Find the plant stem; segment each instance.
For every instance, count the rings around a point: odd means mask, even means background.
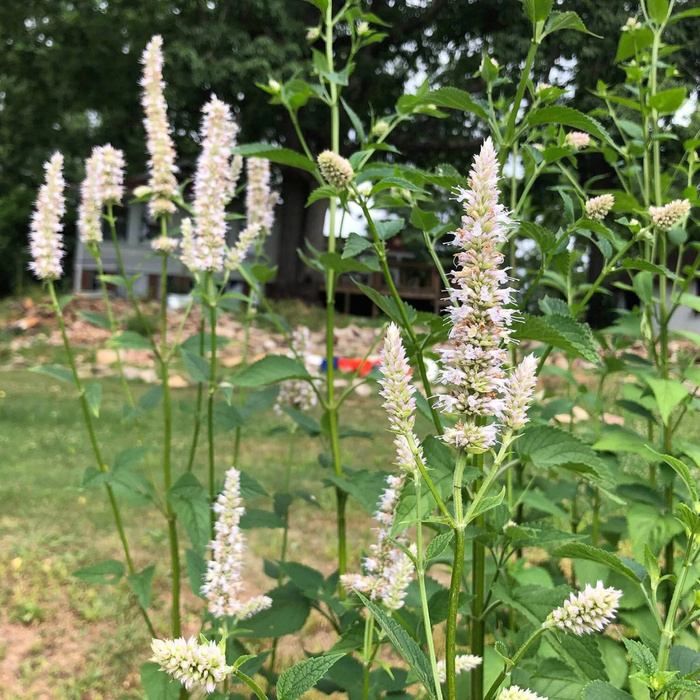
[[[210,504],[214,503],[216,495],[215,480],[215,458],[214,425],[213,420],[214,398],[216,386],[216,346],[217,342],[216,329],[216,292],[211,272],[207,273],[206,282],[207,291],[206,296],[209,314],[211,345],[210,374],[209,378],[207,410],[208,456],[208,473]],[[212,536],[214,532],[215,519],[213,510],[210,510]]]
[[[493,683],[484,698],[484,700],[492,700],[501,685],[506,678],[516,666],[535,641],[545,632],[547,628],[543,626],[537,629],[526,641],[511,660],[511,663],[505,665],[502,671]]]
[[[188,460],[187,467],[188,472],[192,471],[197,448],[199,435],[201,427],[201,416],[204,382],[198,382],[197,386],[197,390],[193,437]],[[205,320],[203,310],[199,326],[199,353],[200,357],[204,357],[205,351]]]
[[[268,700],[267,696],[257,683],[254,680],[238,669],[234,669],[232,673],[235,677],[244,682],[254,693],[260,700]]]
[[[362,700],[368,700],[370,685],[370,674],[373,657],[372,650],[374,626],[374,616],[366,610],[363,650],[363,685]]]
[[[106,219],[109,225],[117,259],[119,272],[124,280],[127,296],[137,316],[140,327],[145,329],[155,353],[158,354],[159,350],[151,329],[138,304],[134,294],[132,284],[126,274],[115,225],[115,219],[113,213],[113,205],[108,203],[107,210]]]
[[[457,524],[454,529],[455,535],[454,554],[448,600],[448,612],[446,626],[446,672],[447,700],[456,700],[456,670],[455,666],[456,650],[456,634],[459,603],[464,565],[465,547],[465,534],[463,520],[462,485],[462,479],[467,460],[467,454],[461,450],[458,456],[453,481],[454,518]]]
[[[280,557],[280,566],[278,576],[278,586],[282,585],[284,577],[282,566],[286,560],[287,549],[288,545],[289,521],[289,503],[285,510],[283,536]],[[290,439],[289,451],[286,466],[284,491],[285,495],[290,493],[291,479],[291,474],[293,463],[294,448],[296,440],[296,425],[294,425]],[[270,681],[268,689],[272,687],[275,671],[276,660],[279,637],[274,637],[270,659]]]
[[[427,376],[427,372],[421,348],[411,322],[406,311],[405,307],[392,278],[386,255],[384,243],[381,239],[366,204],[358,192],[356,191],[357,197],[368,225],[372,234],[375,250],[378,256],[385,280],[402,320],[403,327],[411,342],[416,358],[416,364],[426,395],[430,409],[433,422],[436,430],[440,436],[443,432],[443,428],[439,413],[431,401],[432,391],[430,383]]]
[[[662,631],[657,660],[659,672],[667,671],[669,656],[674,636],[675,620],[683,593],[688,574],[692,565],[692,552],[694,544],[695,535],[691,535],[689,539],[683,564],[669,605],[665,623]]]
[[[337,407],[335,402],[334,367],[335,346],[334,342],[335,300],[336,271],[326,268],[326,411],[330,440],[333,468],[336,476],[342,476],[343,471],[341,458]],[[336,486],[336,510],[338,571],[341,576],[346,572],[347,559],[346,526],[345,514],[347,498],[347,494]],[[338,94],[338,86],[331,81],[329,86],[330,94],[331,150],[337,154],[340,150],[340,132]],[[333,2],[328,2],[325,14],[325,54],[328,73],[334,73],[333,36]],[[337,201],[332,197],[329,204],[329,225],[328,252],[335,253],[336,241],[336,223]],[[346,596],[343,587],[339,586],[340,597]]]
[[[442,700],[442,691],[438,671],[429,608],[425,580],[425,566],[423,546],[422,523],[419,511],[416,525],[417,573],[421,603],[422,615],[429,655],[430,662],[437,700]],[[417,504],[421,504],[421,478],[420,473],[414,471],[414,484]]]
[[[161,343],[161,377],[163,389],[163,415],[164,423],[163,456],[164,483],[166,495],[166,505],[171,563],[171,576],[172,604],[171,611],[172,635],[176,638],[180,636],[181,626],[180,603],[180,572],[179,549],[176,518],[170,499],[170,490],[172,486],[171,458],[172,440],[172,427],[171,400],[169,386],[169,368],[167,338],[167,256],[163,255],[160,290],[161,300],[161,317],[160,321]],[[161,217],[161,223],[165,235],[167,234],[165,217]]]
[[[470,639],[471,653],[482,658],[484,654],[485,623],[484,618],[485,580],[485,549],[483,544],[476,537],[472,542],[472,595],[473,593]],[[471,678],[471,694],[472,700],[482,700],[483,694],[483,663],[473,670]],[[479,471],[483,471],[484,454],[474,455],[474,465]],[[485,493],[489,485],[488,481],[482,484],[477,481],[477,493],[481,492]],[[476,526],[483,529],[485,521],[483,513],[476,517]],[[495,478],[496,468],[494,468],[490,482]],[[479,501],[475,497],[472,507]]]
[[[241,368],[245,368],[248,364],[248,360],[250,337],[250,329],[254,313],[253,300],[254,290],[250,287],[244,319],[244,336],[241,365]],[[238,465],[242,432],[241,426],[237,426],[235,431],[233,461],[233,465]],[[242,406],[245,402],[246,393],[244,388],[239,388],[239,405]]]
[[[103,298],[104,300],[106,313],[108,320],[110,333],[114,336],[117,331],[117,326],[110,301],[107,285],[104,279],[104,271],[99,247],[94,246],[90,248],[97,265]],[[130,408],[135,408],[135,403],[125,376],[121,353],[119,348],[115,348],[117,366],[124,395]],[[140,424],[136,418],[136,422],[140,434]]]
[[[504,137],[504,146],[502,153],[507,155],[508,151],[513,144],[511,143],[515,130],[516,123],[520,107],[534,62],[539,45],[538,41],[533,41],[530,46],[525,63],[516,92],[509,115]]]
[[[83,415],[89,438],[98,467],[102,473],[108,474],[109,470],[104,461],[95,433],[91,415],[84,388],[78,372],[68,338],[62,311],[58,301],[53,281],[49,281],[48,286],[54,311],[57,318],[69,364],[78,393]],[[133,575],[135,570],[122,520],[121,513],[112,488],[110,484],[106,482],[105,486],[113,513],[115,523],[122,546],[129,574]],[[147,612],[137,599],[139,609],[152,636],[157,636]]]

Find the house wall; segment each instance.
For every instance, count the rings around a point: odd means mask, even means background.
[[[139,275],[132,286],[137,296],[157,297],[162,266],[162,258],[151,251],[150,240],[159,233],[149,218],[145,201],[128,204],[124,211],[127,219],[118,226],[119,248],[127,275]],[[87,248],[79,241],[74,260],[73,292],[86,294],[99,291],[97,263]],[[169,257],[167,266],[170,285],[185,293],[191,286],[191,274],[178,258]],[[102,263],[105,274],[120,274],[116,252],[109,229],[105,225],[104,240],[100,245]],[[271,265],[277,264],[280,232],[276,224],[266,242],[265,251]],[[242,224],[237,219],[229,223],[229,245],[235,241]],[[178,212],[172,219],[171,230],[179,228],[183,216]],[[230,277],[231,283],[242,282],[241,276],[234,272]],[[122,288],[116,288],[113,293],[126,294]]]

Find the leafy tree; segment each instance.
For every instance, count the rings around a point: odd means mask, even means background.
[[[284,80],[298,73],[309,50],[304,34],[317,15],[313,6],[299,0],[176,1],[144,0],[137,5],[127,0],[31,0],[0,5],[0,295],[20,286],[25,278],[27,222],[43,162],[56,147],[65,153],[69,181],[80,181],[83,161],[93,145],[108,142],[125,150],[131,178],[142,174],[145,168],[138,83],[140,67],[136,59],[152,34],[164,35],[167,63],[165,71],[178,148],[184,167],[196,156],[200,110],[211,91],[232,104],[242,126],[240,141],[272,140],[296,149],[295,133],[282,111],[267,105],[268,96],[254,85],[271,77]],[[362,119],[391,110],[404,88],[429,75],[432,85],[450,85],[478,93],[484,87],[475,74],[483,51],[490,51],[504,68],[503,74],[515,74],[526,53],[530,30],[518,0],[463,4],[440,0],[412,3],[372,0],[367,7],[390,25],[387,40],[368,47],[347,91],[349,102]],[[572,89],[571,104],[584,110],[595,105],[589,91],[601,77],[613,80],[617,29],[626,20],[627,10],[614,3],[602,4],[593,0],[565,0],[557,9],[577,11],[600,40],[574,32],[561,32],[548,39],[535,66],[535,78],[546,78],[554,68]],[[418,118],[400,128],[391,141],[418,165],[427,168],[446,161],[464,171],[484,127],[454,112],[444,119]],[[313,184],[296,171],[287,170],[282,181],[283,206],[278,214],[283,228],[280,282],[281,290],[297,289],[302,266],[295,252],[305,237],[319,239],[324,212],[322,204],[305,210],[305,201]],[[682,67],[695,85],[700,77],[700,47],[692,40],[693,22],[673,26],[672,39],[684,48]],[[327,146],[327,126],[311,101],[301,114],[311,147],[318,152]],[[343,123],[348,151],[351,125],[345,114]],[[589,176],[606,170],[603,162],[593,164]]]

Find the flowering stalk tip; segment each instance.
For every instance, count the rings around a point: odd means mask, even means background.
[[[213,693],[217,685],[223,681],[232,672],[232,667],[227,665],[224,653],[220,647],[213,641],[204,644],[200,643],[194,638],[179,638],[171,640],[154,639],[151,644],[153,654],[151,660],[159,665],[164,671],[183,684],[187,691],[193,687],[201,687],[208,693]]]
[[[81,198],[78,213],[78,220],[77,224],[80,240],[87,246],[97,245],[103,240],[102,231],[102,211],[106,204],[120,204],[124,193],[124,172],[125,164],[123,152],[108,145],[94,148],[91,155],[86,161],[86,171],[85,178],[81,186]]]
[[[585,203],[585,213],[587,218],[597,221],[602,221],[609,213],[611,211],[614,204],[614,195],[607,193],[602,195],[592,198]]]
[[[178,195],[177,181],[175,175],[177,168],[175,162],[176,156],[167,115],[167,105],[164,95],[165,83],[163,79],[163,41],[161,36],[155,35],[149,42],[140,59],[144,67],[140,83],[143,89],[141,102],[145,112],[144,124],[147,136],[147,147],[149,154],[149,180],[148,185],[152,193],[152,197],[149,203],[149,211],[154,218],[164,214],[172,214],[176,211],[173,201]]]
[[[584,590],[578,593],[572,593],[569,599],[551,613],[546,623],[579,636],[601,631],[614,619],[623,592],[611,587],[604,588],[602,581],[598,581],[595,587],[587,584]]]
[[[654,225],[661,231],[667,232],[683,221],[690,211],[691,205],[688,199],[681,200],[677,199],[663,206],[649,206],[649,213]]]
[[[448,413],[463,414],[464,418],[445,431],[444,440],[470,453],[484,452],[495,444],[497,432],[495,425],[483,425],[488,416],[501,415],[504,410],[503,391],[507,353],[503,344],[509,340],[513,311],[507,307],[512,302],[506,269],[502,268],[504,257],[497,247],[506,240],[505,233],[509,219],[504,207],[499,202],[497,155],[490,137],[484,143],[470,172],[468,190],[458,189],[458,200],[463,203],[462,227],[455,232],[453,243],[461,249],[456,256],[458,269],[452,273],[453,286],[448,292],[452,303],[448,310],[453,324],[449,335],[455,345],[441,351],[442,365],[437,381],[452,387],[451,394],[439,396],[439,406]]]
[[[333,151],[326,150],[319,155],[317,159],[319,167],[324,178],[331,186],[338,190],[346,190],[354,177],[354,171],[352,166],[349,161]]]
[[[245,540],[240,528],[240,520],[245,511],[240,493],[240,472],[234,468],[227,470],[224,489],[213,506],[214,511],[218,517],[215,524],[215,538],[209,544],[212,555],[208,563],[202,592],[208,602],[208,609],[213,616],[218,618],[230,616],[245,619],[260,611],[270,607],[272,600],[266,596],[257,596],[245,602],[240,599],[245,587],[242,576],[243,554],[245,550]]]
[[[413,563],[406,553],[394,545],[390,538],[396,510],[405,481],[405,475],[388,475],[387,486],[380,498],[375,518],[379,525],[375,530],[378,541],[370,546],[370,555],[363,560],[364,574],[342,574],[341,583],[347,591],[356,591],[367,594],[373,600],[380,599],[389,609],[398,610],[403,606],[407,588],[414,572]]]
[[[64,160],[61,153],[55,152],[49,161],[44,164],[45,180],[38,193],[34,211],[31,219],[29,237],[32,260],[28,266],[39,280],[53,280],[59,278],[62,272],[61,260],[65,254],[62,233],[63,227],[62,218],[65,212],[65,182],[62,171]]]

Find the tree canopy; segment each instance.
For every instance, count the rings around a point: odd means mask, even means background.
[[[0,295],[18,287],[26,277],[26,230],[43,162],[55,148],[65,153],[67,181],[78,183],[82,176],[82,162],[93,146],[109,142],[125,151],[129,176],[139,176],[145,169],[144,139],[139,98],[140,53],[152,34],[162,33],[165,45],[167,93],[180,159],[195,158],[201,107],[212,92],[232,104],[241,126],[240,142],[269,140],[296,147],[294,132],[282,111],[268,105],[268,96],[254,84],[305,73],[309,52],[306,31],[316,21],[317,11],[303,0],[141,0],[29,0],[0,5]],[[372,0],[366,7],[389,24],[388,38],[365,49],[345,95],[362,118],[390,110],[403,92],[428,75],[432,85],[449,85],[476,92],[484,88],[476,73],[483,52],[489,52],[503,66],[502,75],[517,77],[529,43],[530,29],[519,0],[496,0],[486,3],[458,3],[442,0],[411,2]],[[599,79],[616,82],[614,58],[619,29],[628,14],[624,4],[579,0],[563,0],[558,10],[575,10],[599,39],[574,32],[561,32],[547,39],[534,68],[536,78],[554,78],[570,87],[568,99],[582,110],[594,106],[589,91]],[[452,113],[442,121],[420,116],[398,130],[393,142],[409,159],[426,168],[446,161],[464,170],[485,127],[464,119],[464,114]],[[292,252],[319,219],[305,220],[304,203],[310,184],[290,172],[283,190],[285,203],[281,214]],[[687,81],[697,84],[700,73],[700,46],[692,40],[693,23],[676,25],[674,41],[683,46],[682,70]],[[321,150],[327,145],[327,124],[311,103],[301,114],[312,149]],[[66,230],[70,249],[73,227],[69,220]]]

